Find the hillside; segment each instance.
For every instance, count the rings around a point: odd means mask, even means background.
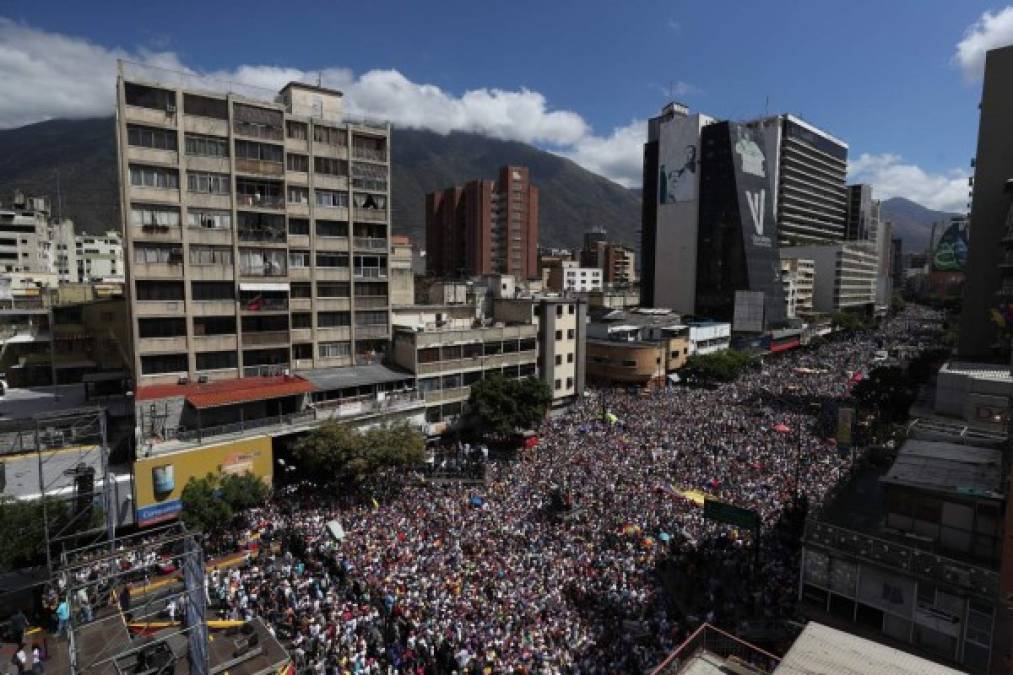
[[[639,197],[615,183],[587,171],[568,160],[524,144],[459,133],[442,136],[433,132],[396,129],[392,137],[393,229],[424,244],[424,197],[427,192],[478,178],[495,178],[499,165],[513,163],[529,166],[534,183],[540,188],[541,244],[571,247],[578,245],[585,230],[595,225],[604,225],[614,239],[633,245],[640,223]],[[0,195],[18,187],[29,192],[50,194],[56,204],[57,172],[59,176],[64,216],[73,218],[81,229],[94,232],[119,224],[116,179],[115,132],[112,117],[77,120],[54,120],[0,132]]]
[[[895,197],[883,201],[881,207],[881,217],[892,222],[894,237],[900,237],[903,241],[903,251],[908,253],[924,251],[927,247],[931,236],[933,223],[941,221],[948,221],[952,216],[960,214],[932,210],[905,198]]]

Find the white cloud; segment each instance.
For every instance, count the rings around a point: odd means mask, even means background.
[[[626,187],[640,187],[642,182],[643,148],[647,135],[647,122],[643,120],[635,120],[626,126],[613,129],[610,135],[603,137],[588,135],[580,139],[571,149],[558,153],[571,159],[579,165],[592,172],[608,177]]]
[[[1013,44],[1013,6],[1008,6],[994,14],[988,11],[984,12],[978,20],[967,28],[961,41],[957,44],[954,59],[964,72],[965,77],[969,80],[981,79],[984,71],[985,55],[988,50]]]
[[[670,18],[667,22],[667,25],[672,31],[677,32],[681,31],[682,26],[681,26],[680,22]]]
[[[928,173],[916,165],[907,162],[899,155],[886,153],[877,155],[865,153],[848,163],[848,181],[868,183],[874,186],[874,198],[883,199],[899,196],[909,199],[931,209],[961,212],[965,211],[968,198],[968,173],[962,169],[956,168],[945,174]]]

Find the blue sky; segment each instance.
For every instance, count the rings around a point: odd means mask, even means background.
[[[795,112],[850,143],[854,177],[873,182],[882,198],[900,194],[935,207],[957,208],[965,200],[968,165],[976,140],[981,55],[986,47],[1013,42],[1013,8],[972,0],[854,0],[848,3],[802,2],[447,2],[246,2],[242,3],[0,2],[0,76],[16,94],[0,104],[0,128],[49,118],[101,114],[111,108],[111,65],[117,56],[274,86],[286,79],[316,76],[344,89],[352,111],[391,119],[397,124],[446,131],[462,129],[530,142],[570,157],[586,167],[631,186],[638,180],[645,119],[658,111],[670,92],[693,108],[721,118],[743,119],[766,112]]]

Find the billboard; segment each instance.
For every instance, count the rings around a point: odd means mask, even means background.
[[[200,478],[209,473],[237,474],[252,473],[270,485],[273,475],[272,438],[264,436],[217,445],[201,447],[139,459],[134,464],[135,505],[137,525],[144,526],[175,519],[181,510],[181,494],[190,478]]]
[[[729,122],[728,127],[732,149],[732,158],[749,290],[764,293],[764,318],[767,326],[784,321],[786,315],[777,244],[778,235],[774,202],[776,190],[774,179],[776,158],[767,156],[767,131]]]
[[[700,126],[699,115],[685,117],[676,117],[661,124],[659,131],[659,175],[658,198],[659,204],[664,205],[695,201],[698,197],[699,171],[699,132]]]
[[[941,236],[935,246],[932,255],[931,264],[933,271],[964,272],[966,268],[969,245],[969,229],[967,220],[954,220]]]

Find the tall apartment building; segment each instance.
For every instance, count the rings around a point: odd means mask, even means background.
[[[993,357],[1004,338],[992,318],[993,311],[998,309],[1003,315],[1008,309],[1001,306],[999,294],[1005,252],[1001,242],[1005,234],[1013,196],[1009,191],[1008,181],[1013,175],[1013,136],[1009,132],[1009,121],[1013,116],[1013,93],[1009,85],[1013,75],[1013,46],[989,50],[986,55],[977,148],[974,160],[973,197],[971,205],[969,243],[957,355],[966,359],[988,359]]]
[[[584,246],[580,253],[580,263],[582,267],[595,267],[602,270],[604,284],[631,284],[636,282],[635,254],[633,249],[622,244],[608,241],[604,230],[598,229],[584,234]]]
[[[780,246],[786,246],[827,241],[839,241],[844,239],[847,231],[848,196],[846,182],[848,144],[794,115],[783,114],[746,123],[761,132],[767,160],[775,175],[777,190],[775,197],[775,208]]]
[[[537,253],[539,230],[538,188],[530,184],[529,170],[525,167],[508,165],[501,168],[498,180],[474,180],[463,186],[451,187],[426,195],[426,257],[428,274],[438,276],[477,276],[489,274],[509,274],[521,279],[537,279],[539,275]]]
[[[42,275],[54,275],[54,255],[49,221],[50,215],[50,204],[48,198],[30,196],[16,190],[6,203],[0,206],[0,273],[26,273]]]
[[[189,78],[181,84],[124,73],[117,80],[117,128],[131,326],[136,348],[133,367],[139,385],[247,376],[296,370],[378,362],[390,338],[388,277],[389,237],[389,124],[344,119],[340,91],[293,82],[276,94],[248,87],[215,90]]]

